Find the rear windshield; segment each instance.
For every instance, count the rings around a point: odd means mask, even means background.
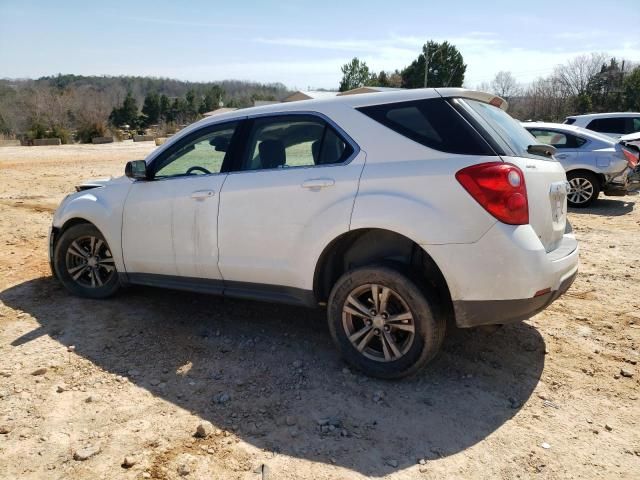
[[[469,99],[457,99],[456,102],[466,107],[467,110],[471,112],[474,118],[497,145],[498,150],[501,150],[505,154],[509,154],[522,157],[537,158],[541,158],[541,156],[530,154],[527,150],[528,146],[539,143],[521,124],[501,109],[492,105],[478,101]]]
[[[392,130],[414,141],[431,148],[448,153],[476,155],[494,155],[489,145],[453,107],[441,98],[435,98],[362,107],[357,110]]]

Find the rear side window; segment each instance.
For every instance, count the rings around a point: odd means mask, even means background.
[[[617,134],[623,134],[625,131],[625,118],[621,117],[615,118],[604,118],[592,120],[587,126],[586,128],[597,132]]]
[[[295,167],[306,167],[337,164],[345,162],[354,152],[353,147],[343,139],[323,120],[315,116],[303,115],[286,115],[280,116],[259,118],[254,120],[253,126],[249,139],[248,156],[244,160],[243,170],[259,170]]]
[[[564,122],[562,123],[570,125],[574,123],[575,123],[576,119],[574,118],[566,118]]]
[[[528,129],[531,134],[541,143],[548,144],[560,149],[575,149],[580,147],[586,143],[586,140],[571,134],[558,132],[556,131],[540,129]]]
[[[431,148],[448,153],[478,155],[495,155],[486,142],[461,115],[456,112],[445,100],[439,98],[362,107],[357,110],[392,130],[416,142]]]

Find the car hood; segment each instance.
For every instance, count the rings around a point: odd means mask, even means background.
[[[75,187],[78,192],[95,188],[107,186],[107,185],[123,183],[130,182],[131,180],[125,176],[115,177],[101,178],[91,179],[83,182]]]

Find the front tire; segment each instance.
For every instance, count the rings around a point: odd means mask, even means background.
[[[348,363],[370,376],[388,379],[400,378],[416,373],[435,357],[441,347],[446,327],[445,317],[438,314],[437,304],[431,295],[398,270],[388,266],[368,266],[349,271],[339,278],[332,290],[328,304],[328,322],[332,337],[343,357]]]
[[[111,250],[101,232],[94,226],[90,224],[79,224],[71,227],[64,231],[56,244],[54,254],[54,267],[58,278],[68,291],[78,296],[97,299],[109,297],[119,289],[120,283]]]
[[[581,171],[567,173],[567,179],[570,185],[570,189],[567,198],[567,202],[570,207],[577,208],[585,208],[589,206],[598,198],[600,191],[600,184],[596,175],[590,172]]]

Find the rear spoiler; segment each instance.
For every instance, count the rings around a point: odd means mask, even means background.
[[[508,109],[508,102],[500,97],[489,93],[478,91],[461,88],[436,88],[437,93],[443,97],[456,97],[467,98],[490,104],[500,108],[505,111]]]

